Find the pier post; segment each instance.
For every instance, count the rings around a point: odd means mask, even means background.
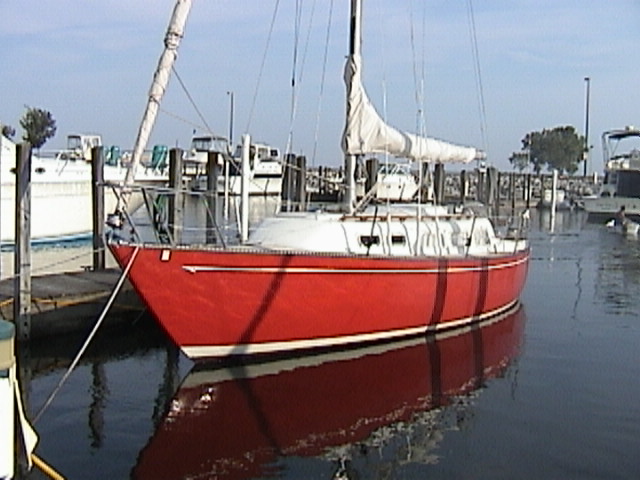
[[[556,194],[558,179],[558,171],[555,169],[553,169],[551,181],[551,202],[549,222],[549,229],[550,233],[553,233],[555,229],[556,206],[557,200]]]
[[[224,183],[224,187],[223,214],[225,222],[228,222],[229,218],[230,198],[230,191],[229,193],[230,185],[230,169],[231,157],[228,155],[223,155],[223,167]]]
[[[249,220],[249,188],[251,143],[251,137],[247,134],[242,135],[242,148],[241,171],[241,224],[240,239],[243,244],[248,240]]]
[[[324,170],[323,166],[319,166],[317,175],[318,175],[317,179],[318,185],[318,194],[321,199],[325,192]]]
[[[430,180],[430,176],[429,163],[425,162],[421,162],[419,168],[419,197],[422,202],[428,202],[430,198],[429,187]]]
[[[493,181],[489,189],[490,193],[491,203],[494,209],[495,215],[498,218],[500,214],[500,187],[502,180],[502,173],[494,167],[491,167],[492,172],[489,174],[489,178]]]
[[[468,183],[467,174],[466,170],[462,170],[460,173],[460,201],[463,205],[465,203],[468,187]]]
[[[220,169],[218,163],[219,153],[209,151],[207,159],[207,185],[206,204],[207,208],[206,223],[206,243],[216,243],[216,236],[215,231],[217,207],[218,184],[218,180]]]
[[[486,184],[485,196],[484,201],[487,206],[494,206],[495,196],[496,190],[496,186],[498,179],[497,170],[493,167],[488,167],[486,173]]]
[[[296,162],[295,155],[290,153],[286,153],[284,159],[283,174],[281,194],[282,206],[282,211],[291,211],[291,203],[293,192],[294,171],[293,170]]]
[[[445,178],[444,165],[441,163],[436,163],[434,169],[434,180],[435,202],[438,205],[442,205],[444,202],[444,192]]]
[[[373,188],[376,183],[377,179],[377,175],[379,168],[379,162],[377,158],[373,157],[366,160],[366,174],[365,191],[365,195]]]
[[[482,168],[477,169],[476,184],[476,200],[486,204],[485,191],[486,173],[486,169],[481,167]]]
[[[296,173],[295,192],[297,207],[298,211],[306,211],[306,156],[298,156],[296,159]]]
[[[356,183],[355,176],[358,157],[352,154],[349,154],[345,156],[344,162],[343,191],[344,192],[342,200],[344,211],[349,214],[353,213],[356,200]]]
[[[93,233],[93,270],[105,270],[105,251],[104,242],[105,216],[104,185],[104,149],[100,145],[92,148],[91,152],[92,190],[92,211]]]
[[[516,203],[516,174],[515,172],[511,172],[510,177],[510,184],[511,206],[511,210],[512,216],[515,215]]]
[[[169,153],[169,187],[173,193],[169,197],[169,206],[168,219],[169,227],[174,243],[182,243],[183,218],[183,196],[182,192],[183,180],[182,157],[182,150],[178,148],[172,148]]]
[[[16,326],[18,341],[25,341],[29,339],[31,334],[31,250],[30,242],[31,230],[31,146],[27,143],[17,144],[16,153],[15,232],[14,287],[14,296],[13,313]]]

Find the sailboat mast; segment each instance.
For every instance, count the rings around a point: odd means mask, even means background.
[[[184,33],[184,29],[191,6],[191,0],[177,0],[164,40],[164,49],[153,77],[144,114],[138,132],[129,169],[125,178],[125,184],[133,183],[135,176],[135,171],[141,160],[142,155],[147,145],[149,137],[153,128],[161,100],[165,92],[169,80],[172,67],[177,57],[177,50]]]
[[[361,56],[361,43],[362,39],[361,30],[362,26],[361,9],[361,0],[351,0],[350,33],[350,46],[349,55],[352,57],[357,55]]]
[[[349,56],[347,62],[348,65],[355,62],[360,63],[362,34],[361,33],[362,22],[361,13],[361,0],[351,0],[350,27],[350,33]],[[352,213],[356,200],[356,187],[355,174],[357,159],[357,155],[345,153],[345,167],[344,186],[345,190],[344,201],[344,207],[348,213]],[[348,126],[351,121],[352,113],[352,106],[349,93],[347,94],[346,117],[346,122]],[[347,85],[348,93],[350,90],[351,86]]]

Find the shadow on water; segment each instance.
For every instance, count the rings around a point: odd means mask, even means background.
[[[363,348],[287,359],[272,359],[250,364],[197,364],[185,378],[174,396],[164,417],[139,455],[131,477],[138,479],[227,478],[259,478],[281,475],[288,468],[286,459],[313,458],[318,462],[305,466],[305,476],[313,475],[309,469],[317,468],[315,478],[376,478],[383,471],[389,473],[411,463],[428,464],[437,460],[439,442],[448,430],[463,428],[469,417],[473,417],[473,399],[491,378],[504,377],[520,351],[525,321],[524,309],[519,308],[487,323],[436,335]]]

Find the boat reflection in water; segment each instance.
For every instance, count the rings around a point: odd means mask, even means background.
[[[432,451],[446,428],[442,423],[446,410],[454,410],[458,422],[465,413],[457,409],[469,407],[471,394],[484,386],[485,380],[502,376],[519,352],[525,319],[523,309],[519,307],[506,314],[483,323],[433,335],[358,349],[320,354],[292,359],[269,360],[262,363],[223,365],[196,365],[183,382],[155,433],[141,452],[132,473],[136,479],[177,478],[252,478],[277,474],[283,457],[319,457],[327,461],[335,460],[336,477],[355,467],[349,461],[373,449],[395,444],[394,463],[429,462],[437,458]]]

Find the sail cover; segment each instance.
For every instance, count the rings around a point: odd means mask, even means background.
[[[472,147],[459,146],[443,141],[400,131],[386,124],[378,114],[368,97],[362,84],[361,73],[361,55],[357,53],[349,56],[345,68],[344,78],[347,90],[347,118],[342,141],[343,152],[347,155],[353,155],[377,153],[386,153],[399,157],[408,158],[415,161],[449,163],[466,163],[484,156],[482,152]]]

